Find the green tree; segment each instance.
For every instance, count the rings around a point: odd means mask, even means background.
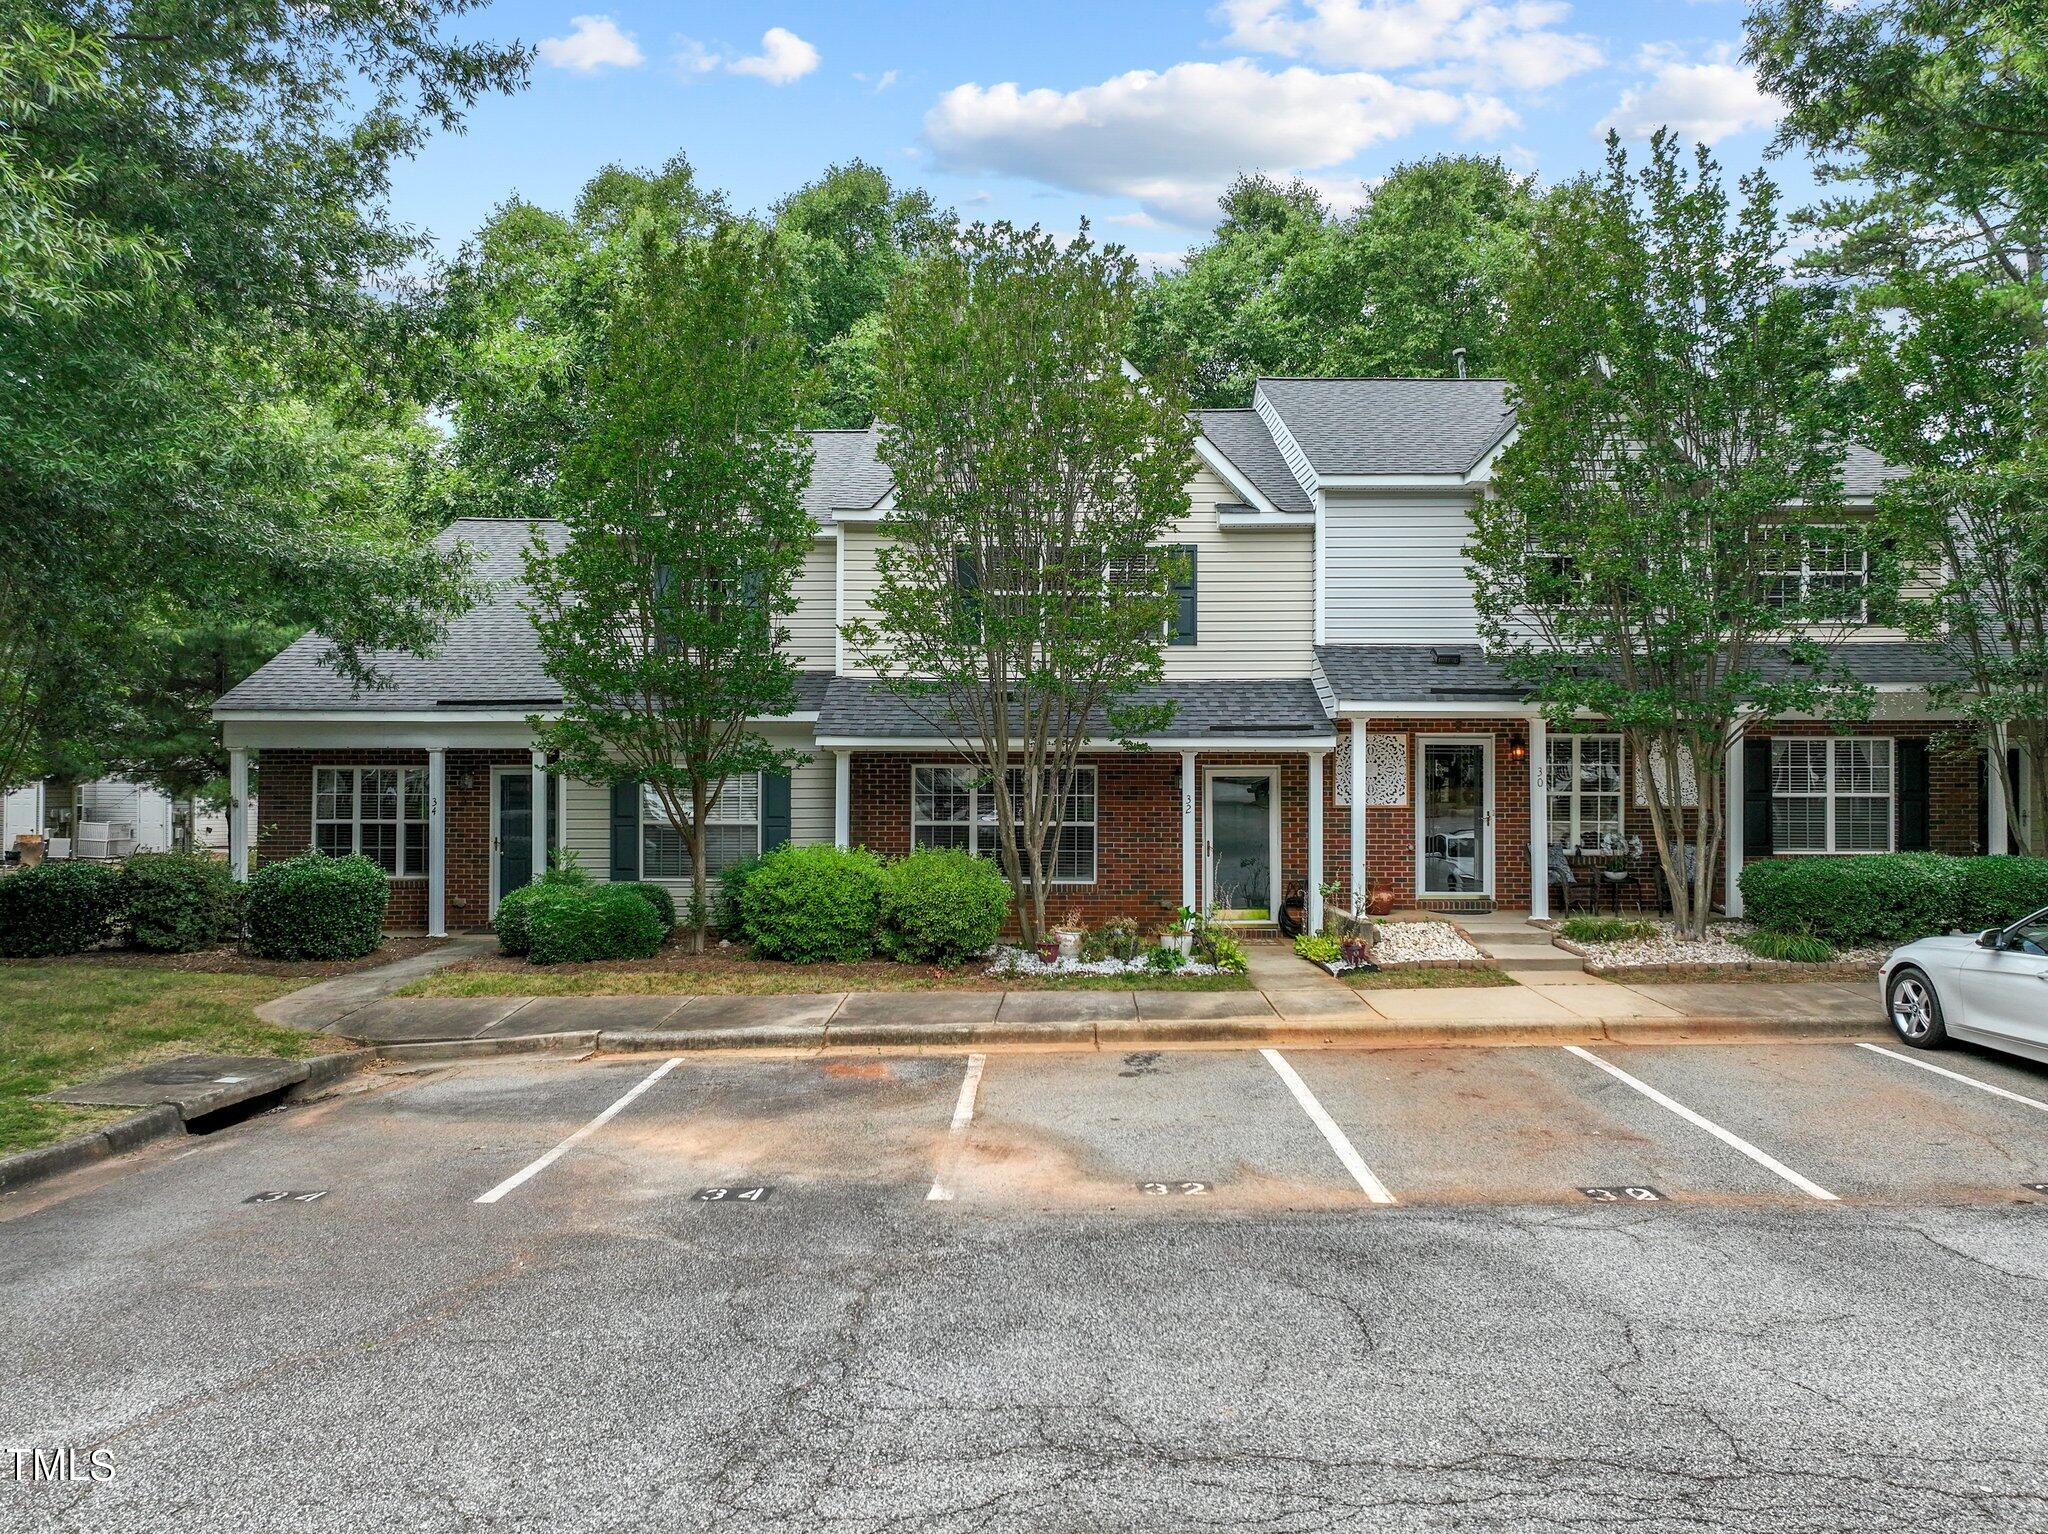
[[[801,754],[771,746],[752,723],[795,710],[795,670],[782,624],[814,530],[801,498],[811,467],[808,441],[801,431],[805,374],[787,259],[763,230],[734,222],[679,240],[642,214],[583,289],[589,320],[560,453],[559,511],[568,536],[558,549],[537,537],[526,557],[532,617],[545,666],[564,691],[560,716],[535,728],[567,773],[591,780],[640,780],[653,792],[691,858],[693,951],[703,950],[709,917],[704,826],[731,776],[787,769]]]
[[[922,251],[945,237],[954,223],[921,188],[896,189],[883,171],[861,160],[834,166],[775,206],[772,220],[788,251],[802,290],[802,320],[807,363],[823,376],[810,425],[860,428],[870,422],[881,311],[890,287]]]
[[[871,604],[876,616],[843,626],[850,652],[975,767],[991,789],[1001,859],[1027,941],[1044,932],[1051,859],[1081,753],[1091,738],[1131,736],[1167,718],[1171,709],[1137,703],[1134,690],[1158,678],[1171,609],[1168,531],[1187,508],[1186,476],[1193,438],[1184,393],[1167,370],[1145,383],[1126,370],[1121,353],[1139,280],[1131,256],[1080,237],[1062,248],[1042,231],[976,224],[917,264],[894,289],[887,310],[877,397],[882,456],[896,483]]]
[[[369,498],[390,482],[382,449],[418,424],[408,380],[406,306],[388,297],[391,276],[422,247],[380,210],[391,163],[458,118],[479,94],[518,83],[524,50],[450,40],[441,29],[467,2],[303,8],[236,0],[198,12],[182,0],[44,0],[8,10],[3,196],[17,237],[0,312],[0,525],[10,557],[0,568],[0,784],[33,776],[48,762],[103,753],[127,666],[144,629],[228,610],[278,627],[319,629],[343,673],[374,682],[372,650],[425,645],[467,596],[460,555],[433,551],[406,507]]]
[[[1749,19],[1749,53],[1764,84],[1788,104],[1782,142],[1813,151],[1822,183],[1837,190],[1807,218],[1817,242],[1806,263],[1845,282],[1854,293],[1842,347],[1872,445],[1906,472],[1880,498],[1883,529],[1922,577],[1903,588],[1898,621],[1952,662],[1961,681],[1932,691],[1989,731],[1993,764],[2032,851],[2048,850],[2048,8],[2038,0],[1883,0],[1847,8],[1815,0],[1781,0],[1756,6]],[[2023,804],[2008,762],[2007,739],[2019,742],[2030,764],[2031,803]]]
[[[1862,596],[1778,579],[1809,541],[1836,538],[1846,411],[1830,371],[1826,297],[1788,281],[1775,188],[1760,175],[1745,178],[1734,206],[1704,148],[1688,177],[1674,139],[1660,133],[1639,173],[1610,136],[1606,172],[1557,188],[1538,213],[1529,266],[1512,287],[1505,358],[1519,426],[1476,513],[1470,555],[1483,636],[1561,726],[1585,710],[1622,731],[1635,781],[1645,787],[1654,839],[1681,928],[1703,933],[1725,829],[1725,762],[1751,713],[1857,708],[1861,694],[1828,656]],[[1782,647],[1806,663],[1793,678],[1761,662]]]
[[[1462,346],[1469,371],[1493,369],[1505,314],[1505,291],[1524,261],[1533,204],[1530,178],[1509,171],[1497,158],[1440,156],[1399,166],[1372,189],[1357,214],[1335,220],[1314,188],[1300,181],[1284,186],[1262,177],[1241,177],[1221,201],[1223,217],[1211,242],[1148,287],[1138,307],[1132,342],[1133,360],[1144,370],[1176,354],[1193,359],[1199,403],[1242,406],[1260,374],[1327,376],[1354,374],[1449,375]]]

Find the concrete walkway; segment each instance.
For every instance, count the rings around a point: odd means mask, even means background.
[[[495,952],[495,938],[484,933],[453,937],[441,946],[386,965],[349,973],[301,988],[255,1008],[256,1015],[268,1023],[316,1032],[328,1031],[343,1018],[431,972]]]

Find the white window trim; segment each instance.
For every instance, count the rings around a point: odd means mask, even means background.
[[[1552,734],[1547,742],[1544,769],[1544,790],[1547,799],[1569,797],[1570,813],[1562,826],[1554,809],[1548,814],[1551,844],[1573,850],[1581,849],[1582,798],[1601,791],[1584,789],[1580,775],[1581,743],[1589,741],[1611,741],[1616,745],[1618,775],[1614,794],[1617,804],[1615,832],[1625,837],[1627,833],[1627,755],[1621,734],[1592,733],[1588,734]],[[1550,787],[1548,752],[1568,744],[1570,748],[1570,787],[1562,794]]]
[[[1094,807],[1094,815],[1086,821],[1062,821],[1061,828],[1085,826],[1093,833],[1089,877],[1082,879],[1053,878],[1048,883],[1055,887],[1090,887],[1098,882],[1100,867],[1100,824],[1099,779],[1096,766],[1085,763],[1075,766],[1075,775],[1087,774],[1091,789],[1088,800]],[[983,794],[993,795],[992,785],[976,782],[969,786],[968,851],[974,855],[994,859],[999,857],[999,838],[991,826],[988,838],[990,845],[983,847]],[[956,763],[912,762],[911,767],[909,817],[911,850],[918,850],[918,832],[923,827],[959,825],[959,821],[933,821],[920,819],[918,812],[917,773],[931,769],[972,773],[976,770]],[[1054,857],[1057,862],[1057,841],[1055,837]]]
[[[712,811],[708,825],[729,824],[746,824],[746,822],[722,821],[717,818],[728,802],[727,796],[732,784],[748,776],[756,780],[757,809],[752,825],[754,832],[754,857],[762,853],[762,831],[760,774],[751,774],[737,774],[727,780]],[[646,836],[653,819],[649,812],[646,789],[643,784],[640,794],[640,810],[636,842],[636,872],[641,880],[646,880]],[[690,874],[656,876],[657,882],[690,883]],[[706,878],[717,879],[717,871],[709,871]],[[663,815],[659,823],[665,827],[669,823]]]
[[[1846,572],[1838,570],[1817,570],[1812,563],[1812,539],[1801,541],[1797,566],[1767,569],[1763,574],[1767,583],[1791,579],[1798,581],[1798,602],[1810,601],[1815,578],[1834,578],[1846,575],[1860,575],[1862,599],[1853,616],[1826,621],[1869,625],[1870,555],[1867,547],[1857,550],[1859,567]],[[1811,530],[1822,533],[1835,530],[1852,531],[1849,524],[1818,524]]]
[[[1898,767],[1897,740],[1886,736],[1783,736],[1772,739],[1773,820],[1772,855],[1789,857],[1810,856],[1866,856],[1898,850]],[[1846,741],[1882,745],[1887,759],[1886,819],[1888,840],[1883,848],[1844,848],[1837,845],[1837,806],[1840,798],[1875,799],[1878,795],[1837,789],[1837,744]],[[1789,746],[1794,740],[1818,742],[1825,744],[1826,783],[1818,793],[1780,794],[1775,788],[1777,753],[1780,746]],[[1824,848],[1779,848],[1777,844],[1777,805],[1783,799],[1822,799],[1826,831]]]
[[[423,880],[429,876],[426,862],[432,858],[430,846],[422,851],[422,865],[416,870],[408,869],[405,829],[409,824],[431,827],[431,804],[417,820],[406,816],[406,777],[417,772],[423,780],[422,800],[429,798],[424,783],[428,769],[423,765],[379,764],[321,764],[314,766],[311,787],[309,848],[319,851],[321,827],[347,825],[351,832],[351,855],[361,855],[363,827],[361,773],[391,771],[398,773],[399,816],[396,822],[373,818],[367,824],[397,826],[396,870],[384,871],[388,881]],[[350,773],[350,816],[346,818],[321,817],[318,812],[321,773]]]

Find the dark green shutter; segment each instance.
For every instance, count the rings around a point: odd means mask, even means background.
[[[972,552],[964,549],[956,551],[954,561],[955,613],[956,634],[964,639],[973,635],[980,626],[980,572],[978,562]]]
[[[1171,588],[1174,602],[1174,611],[1169,643],[1176,646],[1185,645],[1191,646],[1197,644],[1197,587],[1196,548],[1190,545],[1175,545],[1170,551],[1185,567],[1177,572]]]
[[[1927,743],[1923,740],[1903,740],[1896,741],[1898,792],[1898,846],[1900,851],[1923,851],[1929,849],[1929,792]]]
[[[612,784],[611,798],[610,879],[615,883],[636,882],[640,879],[641,861],[641,837],[640,812],[642,785],[637,779]]]
[[[789,776],[785,773],[764,773],[761,777],[761,850],[765,853],[785,844],[791,839],[791,789]]]
[[[1772,761],[1771,744],[1768,739],[1749,738],[1743,742],[1744,760],[1744,849],[1747,856],[1768,855],[1773,851],[1772,790]]]

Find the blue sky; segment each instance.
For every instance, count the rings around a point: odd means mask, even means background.
[[[833,162],[861,156],[971,217],[1005,217],[1070,232],[1080,221],[1158,262],[1202,240],[1217,192],[1237,170],[1306,174],[1343,206],[1366,181],[1402,160],[1445,151],[1492,152],[1549,180],[1596,164],[1606,123],[1635,138],[1662,121],[1712,143],[1732,172],[1761,162],[1775,113],[1739,61],[1743,6],[1735,0],[1619,3],[1544,0],[1224,0],[1217,5],[1062,0],[1027,5],[818,3],[803,0],[665,5],[632,0],[499,0],[464,19],[463,31],[541,45],[527,90],[480,105],[462,136],[442,137],[395,176],[394,211],[433,232],[449,253],[509,194],[561,208],[601,164],[655,165],[679,150],[742,208],[762,208]],[[1802,169],[1780,162],[1775,172],[1794,201],[1810,190]]]

